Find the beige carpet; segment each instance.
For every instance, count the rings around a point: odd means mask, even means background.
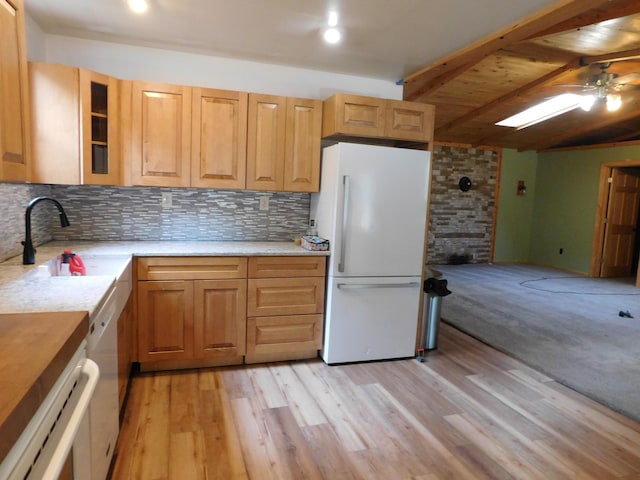
[[[626,415],[640,421],[640,289],[634,288],[633,279],[595,279],[576,276],[552,269],[521,265],[446,265],[432,267],[442,272],[452,294],[442,299],[442,319],[463,331],[547,374],[562,383]],[[628,312],[636,318],[619,317],[619,311]]]

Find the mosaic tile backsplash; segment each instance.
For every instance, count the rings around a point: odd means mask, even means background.
[[[50,240],[108,240],[237,241],[288,241],[305,231],[309,216],[310,194],[294,193],[159,188],[0,184],[0,196],[8,207],[1,219],[0,261],[22,253],[20,242],[24,237],[24,216],[27,203],[32,197],[44,195],[53,197],[63,205],[71,225],[64,229],[60,228],[55,207],[48,202],[39,204],[33,211],[32,225],[35,246]],[[172,196],[172,206],[164,209],[161,201],[163,192]],[[269,210],[260,210],[260,197],[268,197]]]
[[[31,199],[41,196],[51,196],[51,186],[45,185],[33,185],[0,183],[0,196],[2,207],[2,212],[0,216],[0,262],[22,253],[22,246],[20,242],[25,239],[25,213],[27,205]],[[44,202],[37,205],[32,211],[31,223],[32,231],[32,239],[35,246],[53,240],[53,221],[59,222],[57,210],[51,202]]]

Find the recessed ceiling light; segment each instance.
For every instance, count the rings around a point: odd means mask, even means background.
[[[327,43],[334,44],[339,42],[341,38],[341,36],[340,31],[335,28],[328,28],[324,33],[324,38]]]
[[[137,13],[141,13],[145,12],[148,8],[148,5],[146,0],[128,0],[128,4],[131,10]]]

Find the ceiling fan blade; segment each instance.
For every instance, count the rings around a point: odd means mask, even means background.
[[[591,88],[587,85],[583,84],[555,84],[554,87],[571,88],[579,88],[584,89]]]
[[[614,83],[619,85],[622,84],[633,84],[640,83],[640,73],[632,73],[621,76],[615,78]]]

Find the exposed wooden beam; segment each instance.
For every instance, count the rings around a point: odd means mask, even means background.
[[[631,49],[617,52],[613,52],[599,55],[588,56],[584,56],[581,58],[582,64],[584,66],[596,63],[619,61],[635,59],[640,57],[640,48]],[[637,3],[640,5],[640,2]]]
[[[640,135],[640,129],[637,130],[628,132],[624,134],[622,134],[613,138],[609,139],[610,142],[620,142],[625,141],[631,139],[635,139],[635,137],[639,137]]]
[[[573,151],[594,149],[605,148],[611,148],[623,146],[627,146],[640,145],[640,140],[634,140],[630,141],[609,142],[605,143],[593,144],[579,146],[550,148],[537,150],[538,153],[556,152],[569,151]],[[620,162],[611,162],[610,166],[629,166],[629,161],[622,161]],[[616,163],[620,163],[620,165],[613,165]]]
[[[432,92],[432,84],[442,84],[447,82],[487,56],[498,50],[514,43],[533,36],[552,25],[560,23],[601,6],[610,4],[610,0],[564,0],[493,35],[469,46],[432,64],[405,78],[404,85],[404,100],[419,101],[425,96],[425,92]]]
[[[466,114],[447,123],[437,129],[436,134],[441,134],[447,131],[453,127],[466,122],[498,106],[503,103],[542,86],[546,83],[569,71],[575,70],[581,68],[580,63],[580,59],[576,59],[563,66],[529,83],[471,111]]]
[[[613,19],[640,13],[640,2],[637,0],[615,0],[606,3],[589,11],[576,16],[563,22],[558,23],[548,28],[537,33],[528,39],[536,38],[576,29]]]
[[[534,144],[529,144],[517,149],[520,151],[531,150],[541,150],[546,149],[570,139],[588,134],[591,132],[604,128],[617,123],[640,117],[640,101],[634,101],[629,108],[629,112],[622,115],[618,115],[595,122],[585,122],[583,127],[578,129],[573,129],[569,131],[564,131],[557,135],[547,138],[547,141],[543,143],[537,142]]]

